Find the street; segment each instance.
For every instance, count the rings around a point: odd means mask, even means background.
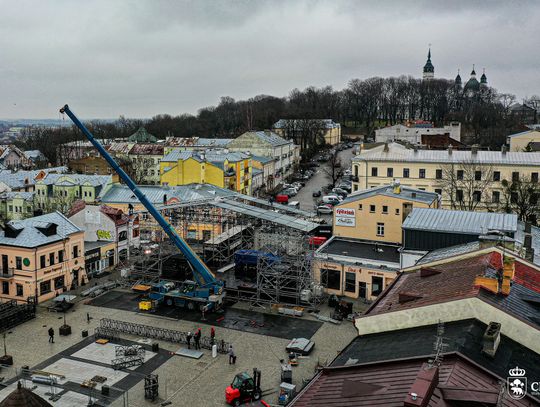
[[[317,168],[314,176],[306,182],[306,186],[302,187],[296,196],[291,198],[291,201],[300,201],[300,209],[311,211],[314,211],[316,202],[322,198],[315,198],[312,196],[313,192],[322,190],[321,189],[330,183],[330,178],[323,169],[323,167],[328,168],[329,164],[327,163],[321,163],[321,166]],[[351,148],[338,152],[344,170],[351,168],[351,160],[353,156],[353,149]],[[331,219],[332,215],[322,215],[323,218],[327,219]]]

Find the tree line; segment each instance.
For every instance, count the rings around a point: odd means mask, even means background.
[[[121,117],[113,122],[103,122],[97,121],[86,123],[90,130],[99,138],[125,138],[132,134],[141,126],[145,126],[150,133],[162,139],[168,136],[188,137],[233,138],[248,130],[269,130],[278,119],[331,119],[342,124],[344,133],[356,133],[371,137],[377,128],[402,122],[406,120],[427,120],[441,125],[451,120],[461,121],[466,141],[497,150],[504,143],[507,135],[521,129],[519,119],[511,114],[510,107],[516,100],[514,95],[498,92],[493,87],[484,86],[472,94],[466,93],[451,80],[439,79],[425,81],[409,76],[384,78],[375,77],[362,80],[353,78],[343,90],[336,90],[329,86],[319,88],[309,87],[303,90],[294,89],[285,97],[261,95],[245,100],[236,100],[230,97],[222,97],[216,106],[201,108],[196,115],[186,114],[173,115],[161,114],[145,120]],[[77,128],[27,128],[18,143],[23,149],[39,149],[53,162],[57,161],[55,145],[84,138]],[[317,132],[308,131],[316,146],[320,138]]]

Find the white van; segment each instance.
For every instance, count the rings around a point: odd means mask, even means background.
[[[322,201],[322,202],[326,204],[330,204],[335,205],[340,203],[342,199],[336,195],[326,195],[328,196],[323,196]]]
[[[300,202],[298,201],[289,201],[287,205],[287,206],[292,207],[298,209],[299,209]]]

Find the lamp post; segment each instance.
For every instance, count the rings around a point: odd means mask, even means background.
[[[4,355],[0,357],[0,365],[5,365],[12,366],[13,364],[13,358],[12,356],[7,354],[6,335],[6,330],[2,331],[3,341]]]

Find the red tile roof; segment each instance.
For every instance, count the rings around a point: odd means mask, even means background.
[[[296,407],[360,407],[364,406],[399,407],[410,405],[438,407],[454,407],[466,405],[496,405],[500,388],[499,378],[479,368],[459,354],[446,355],[438,371],[438,381],[432,373],[437,373],[426,369],[425,359],[413,359],[355,365],[333,368],[326,368],[310,382],[290,405]],[[533,399],[526,397],[520,401],[505,397],[502,406],[528,406],[537,405]],[[416,389],[423,390],[430,400],[412,400],[410,394]],[[432,378],[434,389],[428,390],[429,382]]]

